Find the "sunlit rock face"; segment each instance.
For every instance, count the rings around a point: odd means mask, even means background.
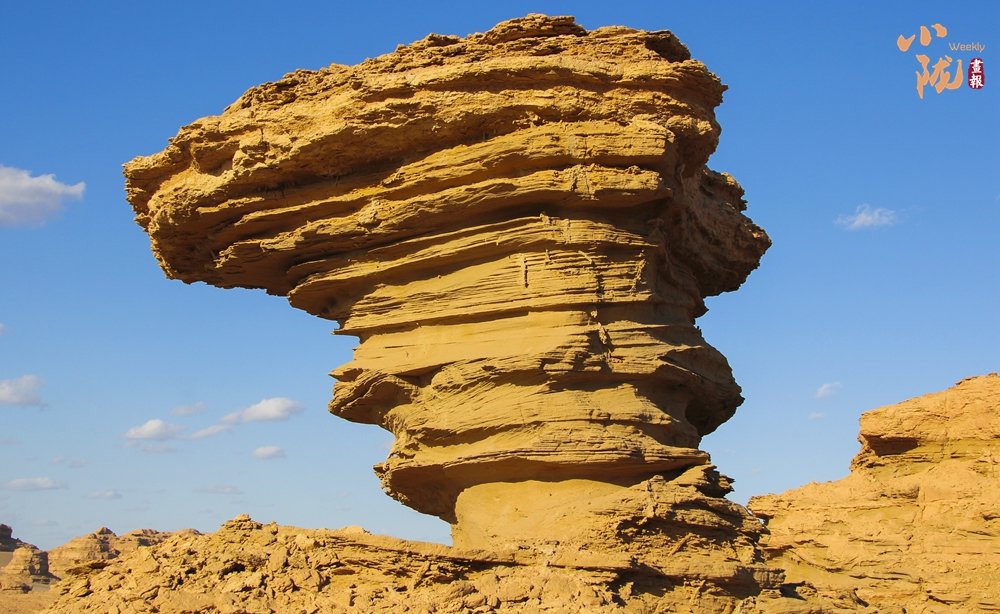
[[[693,321],[705,311],[703,298],[739,288],[770,243],[765,233],[744,216],[743,191],[734,179],[704,166],[720,138],[714,112],[726,87],[670,33],[607,27],[588,32],[570,18],[533,15],[463,38],[435,35],[360,64],[297,72],[248,91],[221,114],[184,126],[164,151],[126,164],[128,196],[166,274],[182,281],[264,289],[315,315],[340,322],[337,332],[360,338],[353,361],[338,368],[331,412],[349,420],[380,425],[397,438],[387,460],[375,468],[387,493],[409,506],[452,522],[456,546],[479,547],[502,544],[631,552],[652,568],[686,569],[731,592],[750,592],[763,575],[755,543],[761,527],[742,508],[723,499],[729,482],[714,471],[698,442],[730,417],[743,398],[724,357],[706,342]]]
[[[13,537],[13,528],[6,524],[0,524],[0,612],[8,605],[4,594],[17,594],[30,592],[35,586],[44,588],[55,579],[49,571],[47,554],[33,545]]]
[[[767,559],[787,571],[787,581],[804,586],[848,611],[853,609],[886,612],[994,612],[1000,610],[1000,490],[1000,376],[994,373],[962,380],[952,388],[870,411],[861,416],[859,440],[862,448],[851,464],[851,474],[840,481],[811,484],[779,494],[752,498],[749,505],[756,514],[767,521],[771,533],[764,546]]]

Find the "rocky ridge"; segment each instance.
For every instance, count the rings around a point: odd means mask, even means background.
[[[226,523],[215,534],[177,534],[152,548],[145,548],[109,562],[101,569],[59,583],[60,599],[46,612],[157,613],[208,612],[230,613],[311,612],[402,612],[475,613],[498,612],[734,612],[731,597],[711,588],[721,579],[728,579],[731,569],[719,568],[712,577],[701,575],[708,568],[691,569],[682,558],[668,571],[671,581],[664,582],[664,569],[639,569],[630,558],[583,552],[570,556],[517,548],[473,550],[371,535],[361,529],[315,530],[264,524],[242,516]],[[752,612],[758,604],[785,601],[776,595],[745,596],[737,611]],[[669,586],[669,598],[660,593]]]
[[[749,506],[757,516],[766,520],[769,531],[762,544],[769,563],[786,571],[786,582],[800,587],[798,592],[823,596],[839,604],[843,611],[876,611],[886,613],[965,612],[1000,612],[1000,423],[1000,376],[993,374],[965,379],[949,389],[867,412],[862,416],[859,440],[863,446],[851,465],[851,475],[839,481],[812,484],[777,495],[752,498]]]
[[[49,567],[52,574],[59,578],[64,578],[81,573],[89,569],[98,569],[111,560],[140,548],[155,545],[165,540],[172,533],[156,531],[151,529],[138,529],[119,536],[105,526],[90,534],[76,538],[48,552]]]

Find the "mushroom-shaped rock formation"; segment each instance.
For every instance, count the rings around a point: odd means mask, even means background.
[[[360,338],[353,361],[337,369],[331,412],[349,420],[380,425],[396,435],[388,460],[376,467],[386,492],[412,508],[452,522],[456,546],[569,543],[596,550],[631,542],[649,565],[703,570],[703,578],[749,582],[759,525],[744,509],[723,499],[729,483],[715,471],[698,442],[730,417],[743,398],[724,357],[704,340],[693,320],[705,311],[703,298],[738,288],[770,244],[765,233],[744,216],[743,191],[732,177],[705,168],[721,132],[713,114],[726,87],[670,33],[607,27],[588,32],[568,17],[531,15],[465,38],[435,35],[358,65],[292,72],[279,81],[252,88],[224,111],[183,128],[164,151],[126,164],[127,194],[167,276],[225,287],[262,288],[315,315],[340,322],[338,333]],[[681,551],[716,550],[718,559],[686,558]]]

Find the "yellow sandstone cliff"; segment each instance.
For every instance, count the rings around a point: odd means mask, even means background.
[[[962,380],[953,388],[868,412],[861,417],[861,450],[852,462],[851,474],[841,481],[811,484],[782,494],[753,498],[748,506],[767,523],[770,533],[764,544],[769,563],[786,570],[786,582],[800,585],[799,593],[820,595],[837,601],[845,609],[888,613],[963,612],[1000,612],[1000,376],[994,374]]]

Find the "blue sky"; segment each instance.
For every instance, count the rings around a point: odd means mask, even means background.
[[[14,526],[15,536],[48,548],[104,525],[121,532],[140,527],[211,530],[238,513],[298,526],[331,527],[357,523],[384,534],[447,542],[447,525],[404,508],[382,493],[370,467],[385,457],[391,436],[375,427],[351,424],[326,413],[332,381],[325,373],[349,359],[353,340],[328,335],[333,326],[259,292],[189,286],[164,278],[123,196],[122,162],[161,150],[183,124],[220,111],[248,88],[297,69],[355,63],[436,32],[464,35],[530,12],[573,15],[587,28],[616,24],[672,31],[730,87],[718,112],[724,135],[709,166],[732,173],[746,188],[750,216],[768,231],[775,244],[740,291],[709,300],[710,312],[699,321],[707,339],[728,357],[747,400],[736,417],[704,441],[720,470],[736,479],[736,499],[844,476],[856,447],[857,417],[865,410],[947,387],[961,378],[1000,369],[1000,201],[997,80],[1000,10],[994,2],[801,3],[660,2],[348,3],[326,2],[6,3],[0,23],[0,418],[0,521]],[[968,61],[984,58],[986,87],[916,93],[917,53]],[[949,28],[946,36],[901,53],[895,40],[938,22]],[[948,43],[982,43],[983,51],[950,51]]]

